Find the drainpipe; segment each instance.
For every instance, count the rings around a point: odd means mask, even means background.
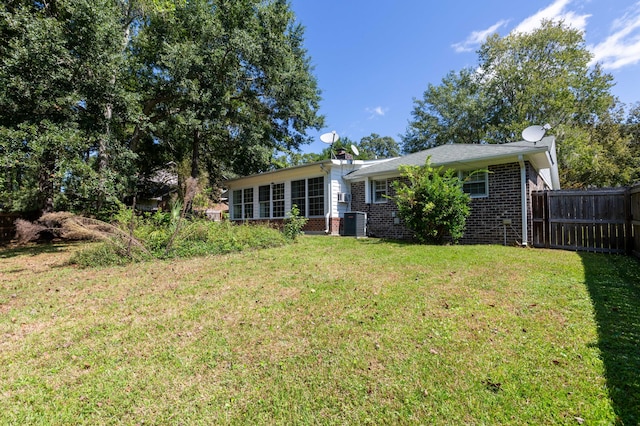
[[[324,171],[327,177],[327,190],[325,194],[325,206],[327,206],[327,212],[325,216],[325,229],[324,233],[327,234],[331,233],[330,227],[330,223],[332,212],[332,184],[330,174],[331,169],[325,169],[323,165],[321,165],[322,170]]]
[[[526,167],[523,156],[519,154],[518,159],[520,165],[521,185],[521,192],[522,226],[522,245],[527,246],[528,239],[527,218],[527,194],[526,185],[527,181],[526,176]]]

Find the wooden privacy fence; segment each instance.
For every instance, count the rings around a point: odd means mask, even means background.
[[[631,189],[627,188],[584,190],[541,191],[532,193],[533,245],[537,247],[543,247],[581,251],[609,253],[631,253],[635,247],[640,247],[637,240],[640,229],[640,206],[638,199],[640,195],[640,186]],[[631,207],[635,201],[635,210]]]
[[[632,246],[632,252],[636,257],[640,258],[640,184],[630,189],[629,194],[630,214]]]

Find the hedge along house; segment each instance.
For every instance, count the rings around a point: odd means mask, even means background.
[[[347,156],[226,181],[230,197],[230,219],[237,221],[266,221],[280,223],[295,203],[309,220],[305,228],[306,233],[345,234],[345,215],[350,229],[355,211],[365,227],[360,234],[388,238],[407,239],[412,237],[411,231],[405,227],[397,214],[397,206],[387,197],[394,197],[392,182],[401,178],[400,165],[424,165],[429,156],[432,165],[455,169],[465,181],[463,188],[472,198],[472,210],[461,242],[497,244],[516,242],[527,245],[532,228],[531,191],[546,189],[560,189],[554,137],[547,137],[536,143],[520,142],[501,144],[448,144],[398,158],[368,161],[352,160]]]

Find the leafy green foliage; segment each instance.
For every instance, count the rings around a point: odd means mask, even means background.
[[[441,167],[437,168],[432,167],[428,158],[424,166],[401,166],[401,175],[403,179],[392,182],[396,194],[393,198],[397,205],[399,214],[409,229],[413,231],[417,240],[422,243],[433,243],[442,244],[448,236],[455,242],[463,236],[466,220],[470,212],[470,197],[462,191],[462,183],[458,178],[456,172],[451,169],[445,170]]]
[[[123,264],[156,258],[184,258],[196,256],[216,255],[252,249],[258,249],[279,246],[286,243],[285,237],[277,230],[266,226],[252,225],[237,225],[227,222],[214,222],[202,219],[188,220],[183,221],[178,233],[176,233],[176,221],[172,220],[170,213],[159,212],[143,218],[137,218],[134,236],[152,255],[146,256],[134,247],[129,249],[130,254],[128,257],[126,244],[115,240],[109,242],[94,244],[83,250],[77,252],[70,262],[86,267]],[[166,250],[171,241],[170,250]]]
[[[18,0],[0,4],[0,157],[0,209],[7,210],[39,209],[44,211],[64,209],[100,216],[137,191],[136,184],[170,163],[190,162],[190,177],[198,178],[204,170],[213,186],[225,175],[254,173],[267,169],[273,149],[295,149],[308,140],[307,129],[320,127],[324,119],[318,113],[319,90],[303,45],[303,28],[298,25],[287,1],[165,0],[60,0],[53,2]]]
[[[297,237],[303,234],[302,230],[307,223],[308,219],[300,214],[300,210],[296,204],[294,204],[284,220],[283,234],[284,234],[286,238],[292,241],[296,241]]]
[[[627,185],[638,178],[637,154],[629,150],[629,142],[622,134],[623,117],[617,112],[614,98],[610,92],[613,82],[612,76],[603,72],[598,65],[590,66],[591,55],[585,45],[583,33],[564,24],[547,21],[531,33],[513,33],[504,37],[490,36],[478,51],[478,65],[448,74],[439,85],[429,85],[420,99],[415,100],[410,124],[403,138],[404,152],[413,152],[448,143],[502,143],[521,140],[521,131],[530,125],[550,123],[556,137],[562,186],[571,187]],[[627,155],[636,155],[629,160],[621,161]]]
[[[373,132],[371,135],[363,137],[357,146],[360,154],[357,158],[363,160],[381,158],[388,158],[400,156],[400,148],[397,142],[392,137],[388,136],[383,137]]]
[[[352,153],[351,145],[355,146],[359,151],[359,155],[352,154],[355,159],[362,160],[366,160],[395,157],[400,154],[400,148],[398,144],[392,137],[388,136],[381,137],[380,135],[373,133],[371,135],[364,137],[358,142],[352,140],[347,136],[342,137],[331,146],[328,146],[319,153],[302,153],[290,150],[272,160],[275,169],[299,165],[326,160],[332,158],[332,155],[340,149],[345,149],[348,153]]]

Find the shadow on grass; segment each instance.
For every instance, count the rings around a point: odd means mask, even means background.
[[[640,261],[630,257],[584,253],[580,255],[584,266],[586,284],[592,300],[598,328],[598,345],[604,365],[607,385],[614,409],[621,424],[628,425],[640,425]]]
[[[4,246],[0,245],[0,259],[5,258],[10,258],[24,255],[31,256],[43,253],[51,253],[63,251],[69,245],[65,243],[52,243],[31,244],[26,246]]]

